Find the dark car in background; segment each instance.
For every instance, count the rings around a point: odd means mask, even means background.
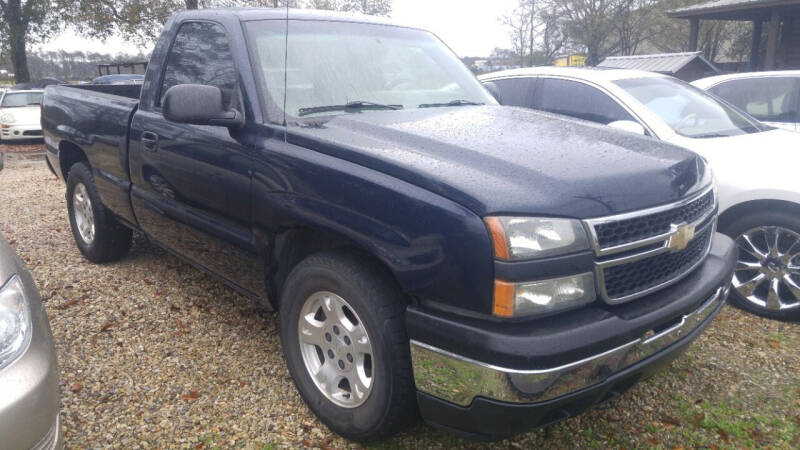
[[[104,75],[97,77],[92,80],[92,84],[104,84],[108,85],[125,84],[142,84],[144,80],[144,75],[138,74],[113,74],[109,75]]]

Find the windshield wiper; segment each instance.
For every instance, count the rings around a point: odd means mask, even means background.
[[[402,109],[403,105],[383,104],[365,101],[351,101],[344,104],[338,105],[317,106],[311,107],[301,108],[297,111],[299,116],[303,116],[316,113],[337,111],[358,110],[386,110],[384,109],[397,110]]]
[[[420,104],[418,108],[444,107],[455,106],[471,106],[484,105],[484,103],[475,102],[461,99],[456,99],[458,100],[453,100],[449,102],[441,103],[432,103]]]

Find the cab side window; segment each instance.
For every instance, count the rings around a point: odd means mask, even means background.
[[[544,78],[537,90],[533,108],[573,117],[606,125],[612,122],[623,120],[636,121],[630,114],[608,95],[596,88],[574,81],[550,78]]]
[[[508,106],[515,106],[531,108],[532,106],[535,78],[510,78],[506,79],[501,79],[492,81],[500,91],[500,96],[502,100],[502,104]]]
[[[228,38],[223,28],[217,24],[206,22],[190,22],[182,24],[166,59],[166,66],[158,103],[160,106],[168,88],[180,84],[199,84],[216,86],[222,91],[223,101],[226,107],[231,106],[231,100],[237,87],[237,78]]]
[[[760,121],[790,123],[798,121],[798,91],[800,87],[800,79],[784,77],[770,77],[761,79],[745,79],[728,81],[712,87],[709,91],[731,103]]]

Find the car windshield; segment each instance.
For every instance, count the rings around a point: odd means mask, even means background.
[[[691,138],[701,138],[724,137],[761,132],[769,128],[693,86],[674,78],[660,77],[645,77],[619,80],[614,82],[654,113],[679,135]]]
[[[8,93],[4,96],[0,107],[20,107],[40,104],[44,93],[38,92],[21,92],[19,93]]]
[[[298,117],[437,107],[458,107],[496,102],[458,58],[436,36],[424,31],[400,27],[349,22],[289,20],[289,33],[282,32],[266,21],[255,21],[247,24],[251,44],[261,70],[256,70],[271,99],[285,110],[287,117]]]

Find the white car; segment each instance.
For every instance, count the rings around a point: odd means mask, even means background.
[[[736,240],[740,251],[739,263],[733,278],[733,302],[744,309],[769,317],[788,320],[800,320],[800,177],[797,169],[800,164],[800,134],[770,127],[703,91],[673,77],[644,71],[540,67],[506,71],[483,75],[480,79],[502,104],[526,107],[579,118],[646,135],[693,150],[710,161],[718,182],[720,215],[719,229]]]
[[[42,138],[41,123],[40,125],[41,110],[40,106],[44,90],[9,90],[0,94],[0,140],[14,140],[38,138]]]
[[[769,72],[756,72],[722,75],[696,80],[692,84],[713,94],[736,106],[762,122],[772,126],[793,131],[800,131],[800,71],[773,71]]]

